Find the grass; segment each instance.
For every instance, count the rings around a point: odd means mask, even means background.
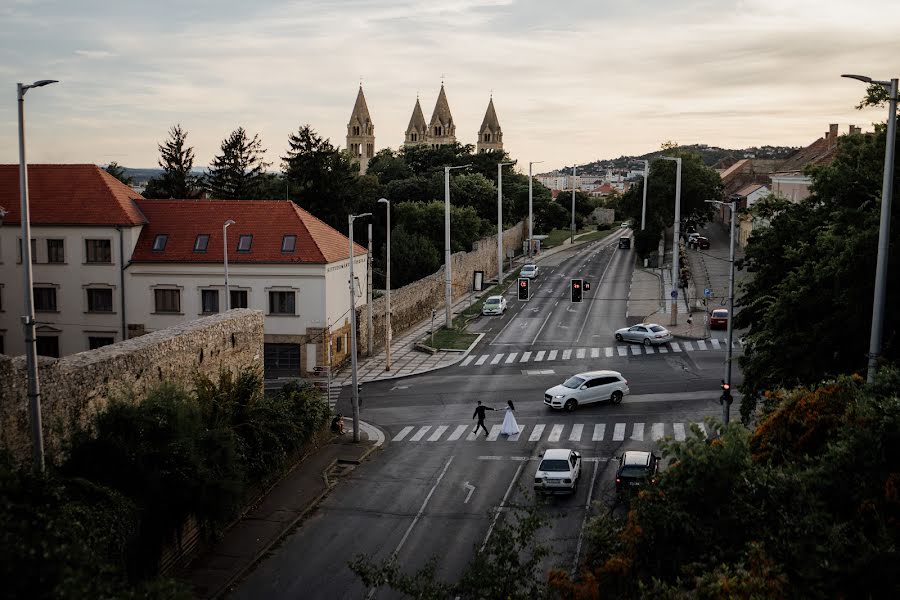
[[[434,347],[439,349],[454,350],[466,350],[478,336],[478,334],[470,333],[455,328],[450,330],[441,327],[434,332]],[[427,335],[422,341],[431,347],[431,335]]]
[[[571,229],[567,228],[563,229],[554,229],[548,234],[548,238],[542,241],[542,248],[550,248],[561,245],[565,241],[569,239],[571,235]],[[586,234],[581,237],[576,237],[576,241],[591,241],[605,237],[616,229],[596,230],[595,226],[591,226],[587,228],[577,230],[575,235]]]

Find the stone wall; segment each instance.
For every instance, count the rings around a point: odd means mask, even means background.
[[[441,312],[440,323],[444,322],[442,308],[445,302],[444,266],[436,272],[396,290],[391,290],[392,328],[394,338],[429,317],[433,308]],[[472,252],[457,252],[451,256],[452,287],[454,301],[472,289],[473,271],[484,271],[485,280],[497,277],[497,235],[475,241]],[[522,253],[523,243],[527,236],[527,220],[523,220],[503,232],[504,258],[511,249],[517,255]],[[385,312],[386,298],[383,296],[373,301],[373,337],[374,349],[383,348],[385,339]],[[367,353],[367,306],[357,307],[358,353],[363,356]]]
[[[42,420],[46,453],[49,460],[57,456],[72,432],[88,424],[91,417],[106,406],[110,399],[132,393],[139,395],[164,380],[190,382],[195,372],[215,377],[222,368],[235,372],[247,366],[263,366],[263,315],[259,310],[237,309],[228,312],[192,321],[97,349],[56,359],[39,357],[39,377],[42,399]],[[31,446],[25,358],[0,355],[0,445],[22,461],[30,459]]]

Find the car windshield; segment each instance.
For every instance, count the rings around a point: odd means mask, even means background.
[[[551,472],[567,472],[571,469],[567,460],[546,459],[541,462],[539,468],[540,471]]]
[[[713,316],[716,317],[726,317],[728,314],[727,310],[716,310],[714,311],[713,312]]]
[[[664,329],[663,327],[658,325],[650,326],[650,330],[654,332],[661,332],[665,331],[665,327]]]
[[[618,476],[623,477],[632,478],[645,477],[648,475],[648,468],[643,466],[638,466],[632,465],[632,466],[624,466]]]
[[[571,389],[578,389],[585,381],[585,379],[575,376],[573,376],[564,382],[563,385],[564,386]]]
[[[534,271],[534,267],[526,266],[521,270],[524,272],[529,272]]]
[[[485,303],[486,304],[490,305],[495,304],[499,304],[501,299],[497,298],[488,298]]]

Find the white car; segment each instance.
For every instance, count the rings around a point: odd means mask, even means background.
[[[569,449],[548,449],[542,454],[542,459],[537,468],[534,481],[534,490],[538,493],[576,493],[580,478],[582,461],[580,453]]]
[[[525,264],[520,271],[519,277],[531,279],[537,278],[539,273],[539,269],[537,265],[531,264]]]
[[[495,295],[496,296],[491,296],[486,299],[483,305],[482,312],[483,315],[503,315],[507,307],[507,301],[503,296]]]
[[[548,407],[556,409],[564,409],[570,412],[575,410],[580,405],[608,401],[614,404],[619,404],[625,395],[630,394],[626,379],[619,372],[608,370],[595,371],[580,373],[571,377],[564,382],[545,391],[544,402]]]
[[[615,332],[615,339],[620,342],[626,341],[631,342],[638,342],[648,346],[663,344],[669,342],[673,339],[671,333],[666,329],[660,325],[653,323],[644,323],[620,329]]]
[[[625,221],[627,222],[623,222],[620,224],[620,228],[624,229],[630,227],[630,226],[629,222]]]

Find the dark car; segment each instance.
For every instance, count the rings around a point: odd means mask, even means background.
[[[690,245],[697,249],[710,249],[710,243],[708,238],[701,236],[696,236],[690,239],[689,244]]]
[[[629,237],[623,237],[618,240],[618,248],[623,249],[630,249],[631,247],[631,238]]]
[[[651,452],[643,451],[626,451],[619,458],[619,465],[616,472],[615,485],[617,493],[621,493],[636,490],[645,485],[655,483],[660,459]]]

